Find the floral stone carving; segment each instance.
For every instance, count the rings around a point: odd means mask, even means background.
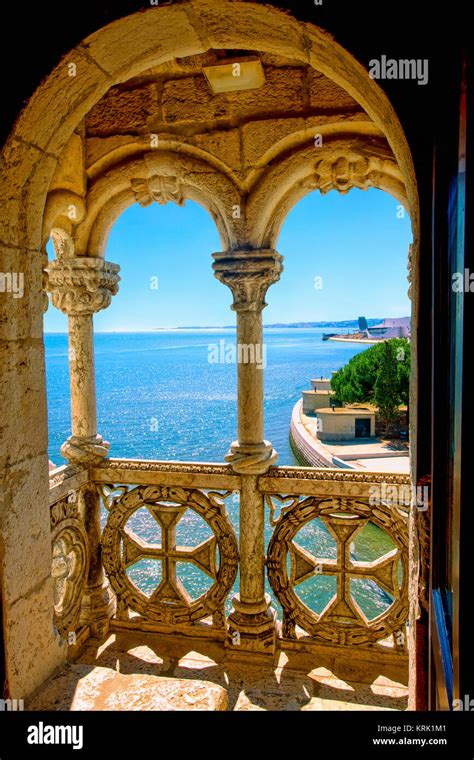
[[[143,207],[151,205],[154,201],[161,205],[165,205],[169,202],[173,202],[180,206],[184,206],[185,200],[180,179],[176,177],[155,175],[148,179],[131,179],[131,185],[137,202]]]
[[[77,510],[77,495],[74,491],[69,497],[58,502],[51,507],[50,518],[52,533],[52,568],[54,607],[54,626],[66,640],[69,634],[75,632],[79,624],[82,597],[84,592],[89,563],[87,536]]]

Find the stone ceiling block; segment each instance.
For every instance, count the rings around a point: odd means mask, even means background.
[[[88,115],[86,123],[88,133],[96,135],[103,135],[125,133],[138,130],[147,130],[147,120],[157,111],[156,94],[152,84],[145,87],[123,90],[119,88],[112,88]]]
[[[120,24],[113,23],[88,37],[84,45],[89,55],[118,82],[136,76],[151,67],[172,58],[185,56],[204,52],[206,48],[192,24],[184,7],[172,6],[154,7],[142,12],[120,19]]]

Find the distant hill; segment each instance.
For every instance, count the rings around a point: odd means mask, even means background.
[[[327,328],[331,327],[340,328],[358,328],[358,319],[353,320],[337,321],[303,322],[285,323],[279,323],[265,324],[264,328]],[[175,329],[182,330],[211,329],[227,329],[234,328],[236,325],[215,326],[217,325],[204,326],[192,325],[190,326],[180,326]],[[381,322],[383,318],[368,318],[367,322],[370,327]],[[163,328],[154,328],[158,330]]]

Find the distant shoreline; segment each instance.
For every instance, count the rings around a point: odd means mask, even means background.
[[[220,326],[213,325],[207,326],[189,326],[167,327],[158,327],[150,329],[124,330],[117,330],[95,331],[98,334],[127,334],[164,332],[187,331],[191,330],[195,331],[224,330],[236,330],[236,324]],[[262,325],[264,329],[309,329],[320,328],[324,329],[328,328],[351,329],[358,326],[357,320],[349,321],[319,322],[276,323]],[[48,331],[43,334],[49,335],[60,334],[68,335],[67,331]],[[367,320],[368,326],[380,323],[380,319],[371,318]]]
[[[263,324],[264,329],[291,328],[326,328],[335,327],[344,329],[348,329],[358,327],[358,320],[342,320],[340,321],[303,322],[285,323],[279,323]],[[212,325],[210,326],[180,326],[174,329],[179,330],[220,329],[226,329],[235,328],[235,325],[218,326]],[[382,320],[375,318],[370,318],[366,322],[372,326],[379,323]],[[154,328],[154,330],[162,330],[168,328]]]
[[[347,343],[374,344],[384,342],[384,338],[371,339],[353,338],[349,337],[336,336],[328,338],[328,340],[338,342]]]

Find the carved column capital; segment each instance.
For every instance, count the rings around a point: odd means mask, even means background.
[[[120,267],[97,257],[73,257],[56,259],[50,262],[46,270],[48,275],[47,288],[50,293],[53,305],[69,316],[90,315],[108,307],[111,301],[112,296],[118,292],[118,285],[120,278],[118,274]]]
[[[213,268],[216,278],[230,288],[233,294],[234,302],[232,309],[237,312],[246,311],[254,311],[259,312],[266,306],[265,295],[270,285],[278,281],[283,270],[283,257],[273,249],[257,249],[246,251],[242,250],[217,253],[213,254],[214,261]]]

